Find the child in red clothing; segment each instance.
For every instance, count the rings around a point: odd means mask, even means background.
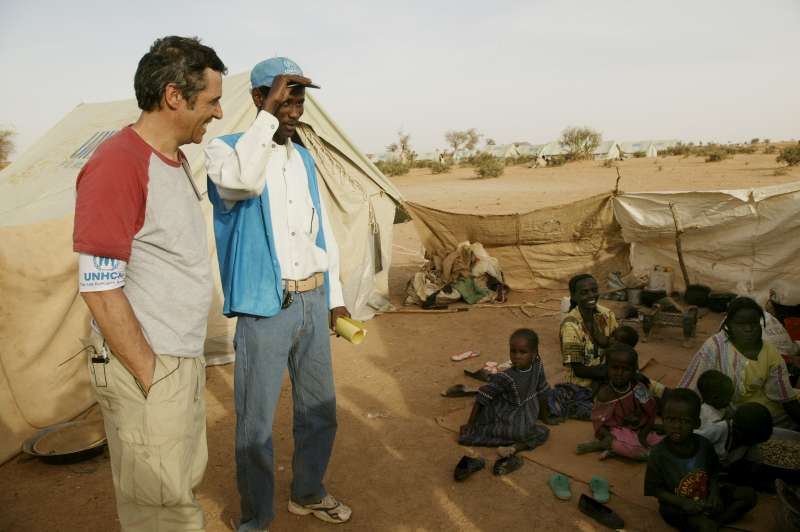
[[[608,382],[603,384],[598,391],[591,417],[595,432],[595,441],[578,445],[576,452],[580,454],[599,451],[603,452],[602,458],[614,455],[643,461],[647,460],[650,447],[660,442],[664,437],[652,432],[657,410],[657,403],[646,385],[635,379],[638,368],[638,353],[629,345],[617,343],[607,349],[606,354],[608,373]]]

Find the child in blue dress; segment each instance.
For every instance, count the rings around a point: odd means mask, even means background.
[[[489,383],[479,389],[474,406],[468,421],[460,428],[459,444],[470,446],[499,447],[498,453],[503,457],[509,457],[520,451],[532,449],[545,442],[549,434],[549,428],[537,422],[541,420],[551,425],[558,421],[550,417],[547,401],[550,388],[545,377],[544,368],[538,353],[538,336],[532,329],[519,329],[512,334],[509,341],[511,367],[490,377]]]

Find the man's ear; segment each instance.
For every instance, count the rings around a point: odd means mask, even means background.
[[[170,83],[165,86],[164,90],[163,101],[167,108],[172,109],[177,109],[180,103],[184,99],[182,93],[174,83]]]
[[[258,88],[254,88],[251,90],[251,94],[253,102],[257,108],[261,108],[263,101],[263,97],[259,89]]]

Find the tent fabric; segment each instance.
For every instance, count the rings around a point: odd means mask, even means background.
[[[646,273],[655,265],[671,266],[675,272],[675,286],[681,289],[684,285],[679,266],[675,243],[675,228],[670,204],[674,206],[679,227],[682,231],[681,244],[690,282],[704,284],[718,291],[729,291],[753,296],[763,304],[767,300],[770,288],[781,291],[782,287],[800,287],[800,182],[752,189],[725,191],[690,192],[626,193],[614,198],[614,213],[626,242],[631,242],[631,263],[635,273]]]
[[[431,255],[445,256],[456,248],[461,241],[481,242],[490,255],[499,259],[506,282],[511,289],[526,290],[541,288],[562,288],[571,276],[583,272],[592,272],[601,280],[611,271],[628,272],[628,246],[622,239],[619,227],[614,220],[611,195],[600,195],[565,205],[541,209],[521,214],[483,215],[452,213],[409,202],[407,206],[427,252]]]
[[[68,358],[83,347],[81,339],[88,336],[89,313],[77,291],[77,256],[72,251],[72,233],[76,175],[96,147],[107,137],[137,119],[139,111],[134,100],[79,105],[0,174],[0,293],[4,294],[0,314],[0,396],[1,462],[18,452],[21,442],[41,428],[73,418],[92,404],[84,355]],[[388,272],[390,264],[393,223],[403,217],[401,194],[357,148],[309,93],[298,134],[317,161],[322,193],[340,249],[342,278],[346,304],[356,319],[370,319],[376,310],[388,304]],[[223,83],[223,119],[210,124],[205,139],[246,129],[256,115],[250,96],[249,76],[245,73],[226,78]],[[222,297],[212,232],[210,203],[203,201],[216,284],[204,352],[209,362],[232,360],[232,334],[236,322],[221,316]],[[184,148],[199,191],[207,191],[202,145],[191,145]]]

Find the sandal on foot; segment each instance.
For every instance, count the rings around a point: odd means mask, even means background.
[[[474,458],[467,456],[463,456],[456,466],[454,472],[454,479],[457,483],[463,481],[474,473],[484,468],[485,466],[485,461],[481,458]]]
[[[584,494],[582,494],[579,501],[579,510],[586,515],[598,522],[614,530],[625,528],[624,522],[620,516],[607,506]]]
[[[564,474],[556,473],[550,477],[548,482],[551,489],[556,497],[562,500],[569,500],[572,496],[569,486],[569,480]]]
[[[351,508],[337,500],[332,495],[326,495],[321,501],[311,504],[303,505],[290,500],[288,504],[288,511],[296,515],[305,515],[312,514],[317,518],[325,522],[337,524],[347,522],[350,518],[352,514]]]
[[[607,503],[610,497],[608,481],[602,477],[598,476],[593,476],[590,480],[589,485],[592,491],[592,495],[594,499],[601,503]]]
[[[478,392],[474,389],[470,389],[466,388],[464,384],[458,384],[450,387],[446,390],[440,393],[444,397],[463,397],[476,395]]]
[[[521,468],[524,462],[522,458],[516,454],[514,455],[499,459],[494,463],[493,470],[493,475],[507,475]]]

